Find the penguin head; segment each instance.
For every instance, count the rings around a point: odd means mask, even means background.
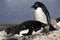
[[[56,22],[60,22],[60,18],[58,18],[57,17]]]
[[[11,36],[13,32],[11,28],[6,28],[5,31],[7,35],[7,36]]]
[[[42,8],[44,5],[44,4],[38,1],[36,1],[31,7],[35,9],[39,8],[38,7]]]
[[[8,35],[11,31],[11,28],[6,28],[5,31]]]

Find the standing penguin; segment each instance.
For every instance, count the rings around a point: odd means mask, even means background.
[[[46,7],[43,3],[37,1],[37,3],[36,1],[32,7],[32,8],[36,9],[34,10],[35,12],[35,20],[39,21],[46,24],[50,24],[51,20],[50,15]]]
[[[46,7],[43,3],[37,1],[37,2],[34,3],[34,5],[32,5],[32,8],[34,8],[35,14],[35,20],[38,21],[42,22],[43,23],[49,25],[46,27],[46,31],[48,31],[50,27],[51,26],[52,26],[51,23],[51,18],[49,13]],[[51,27],[51,28],[52,28],[52,27]]]

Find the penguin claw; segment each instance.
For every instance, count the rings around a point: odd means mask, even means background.
[[[45,30],[44,32],[44,29],[41,33],[43,34],[41,35],[49,35],[51,33],[49,31]]]

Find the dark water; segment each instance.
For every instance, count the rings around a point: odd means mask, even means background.
[[[35,0],[0,0],[0,23],[10,23],[10,24],[17,24],[17,23],[19,24],[20,23],[26,20],[31,20],[34,19],[34,12],[33,9],[31,8],[31,6],[35,2]],[[50,13],[52,19],[55,19],[57,18],[60,17],[60,0],[38,0],[44,3],[48,9]],[[36,0],[36,1],[38,1]]]

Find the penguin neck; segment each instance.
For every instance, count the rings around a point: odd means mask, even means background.
[[[41,7],[38,7],[35,11],[35,20],[38,21],[42,22],[43,23],[47,24],[47,20],[46,16]]]

